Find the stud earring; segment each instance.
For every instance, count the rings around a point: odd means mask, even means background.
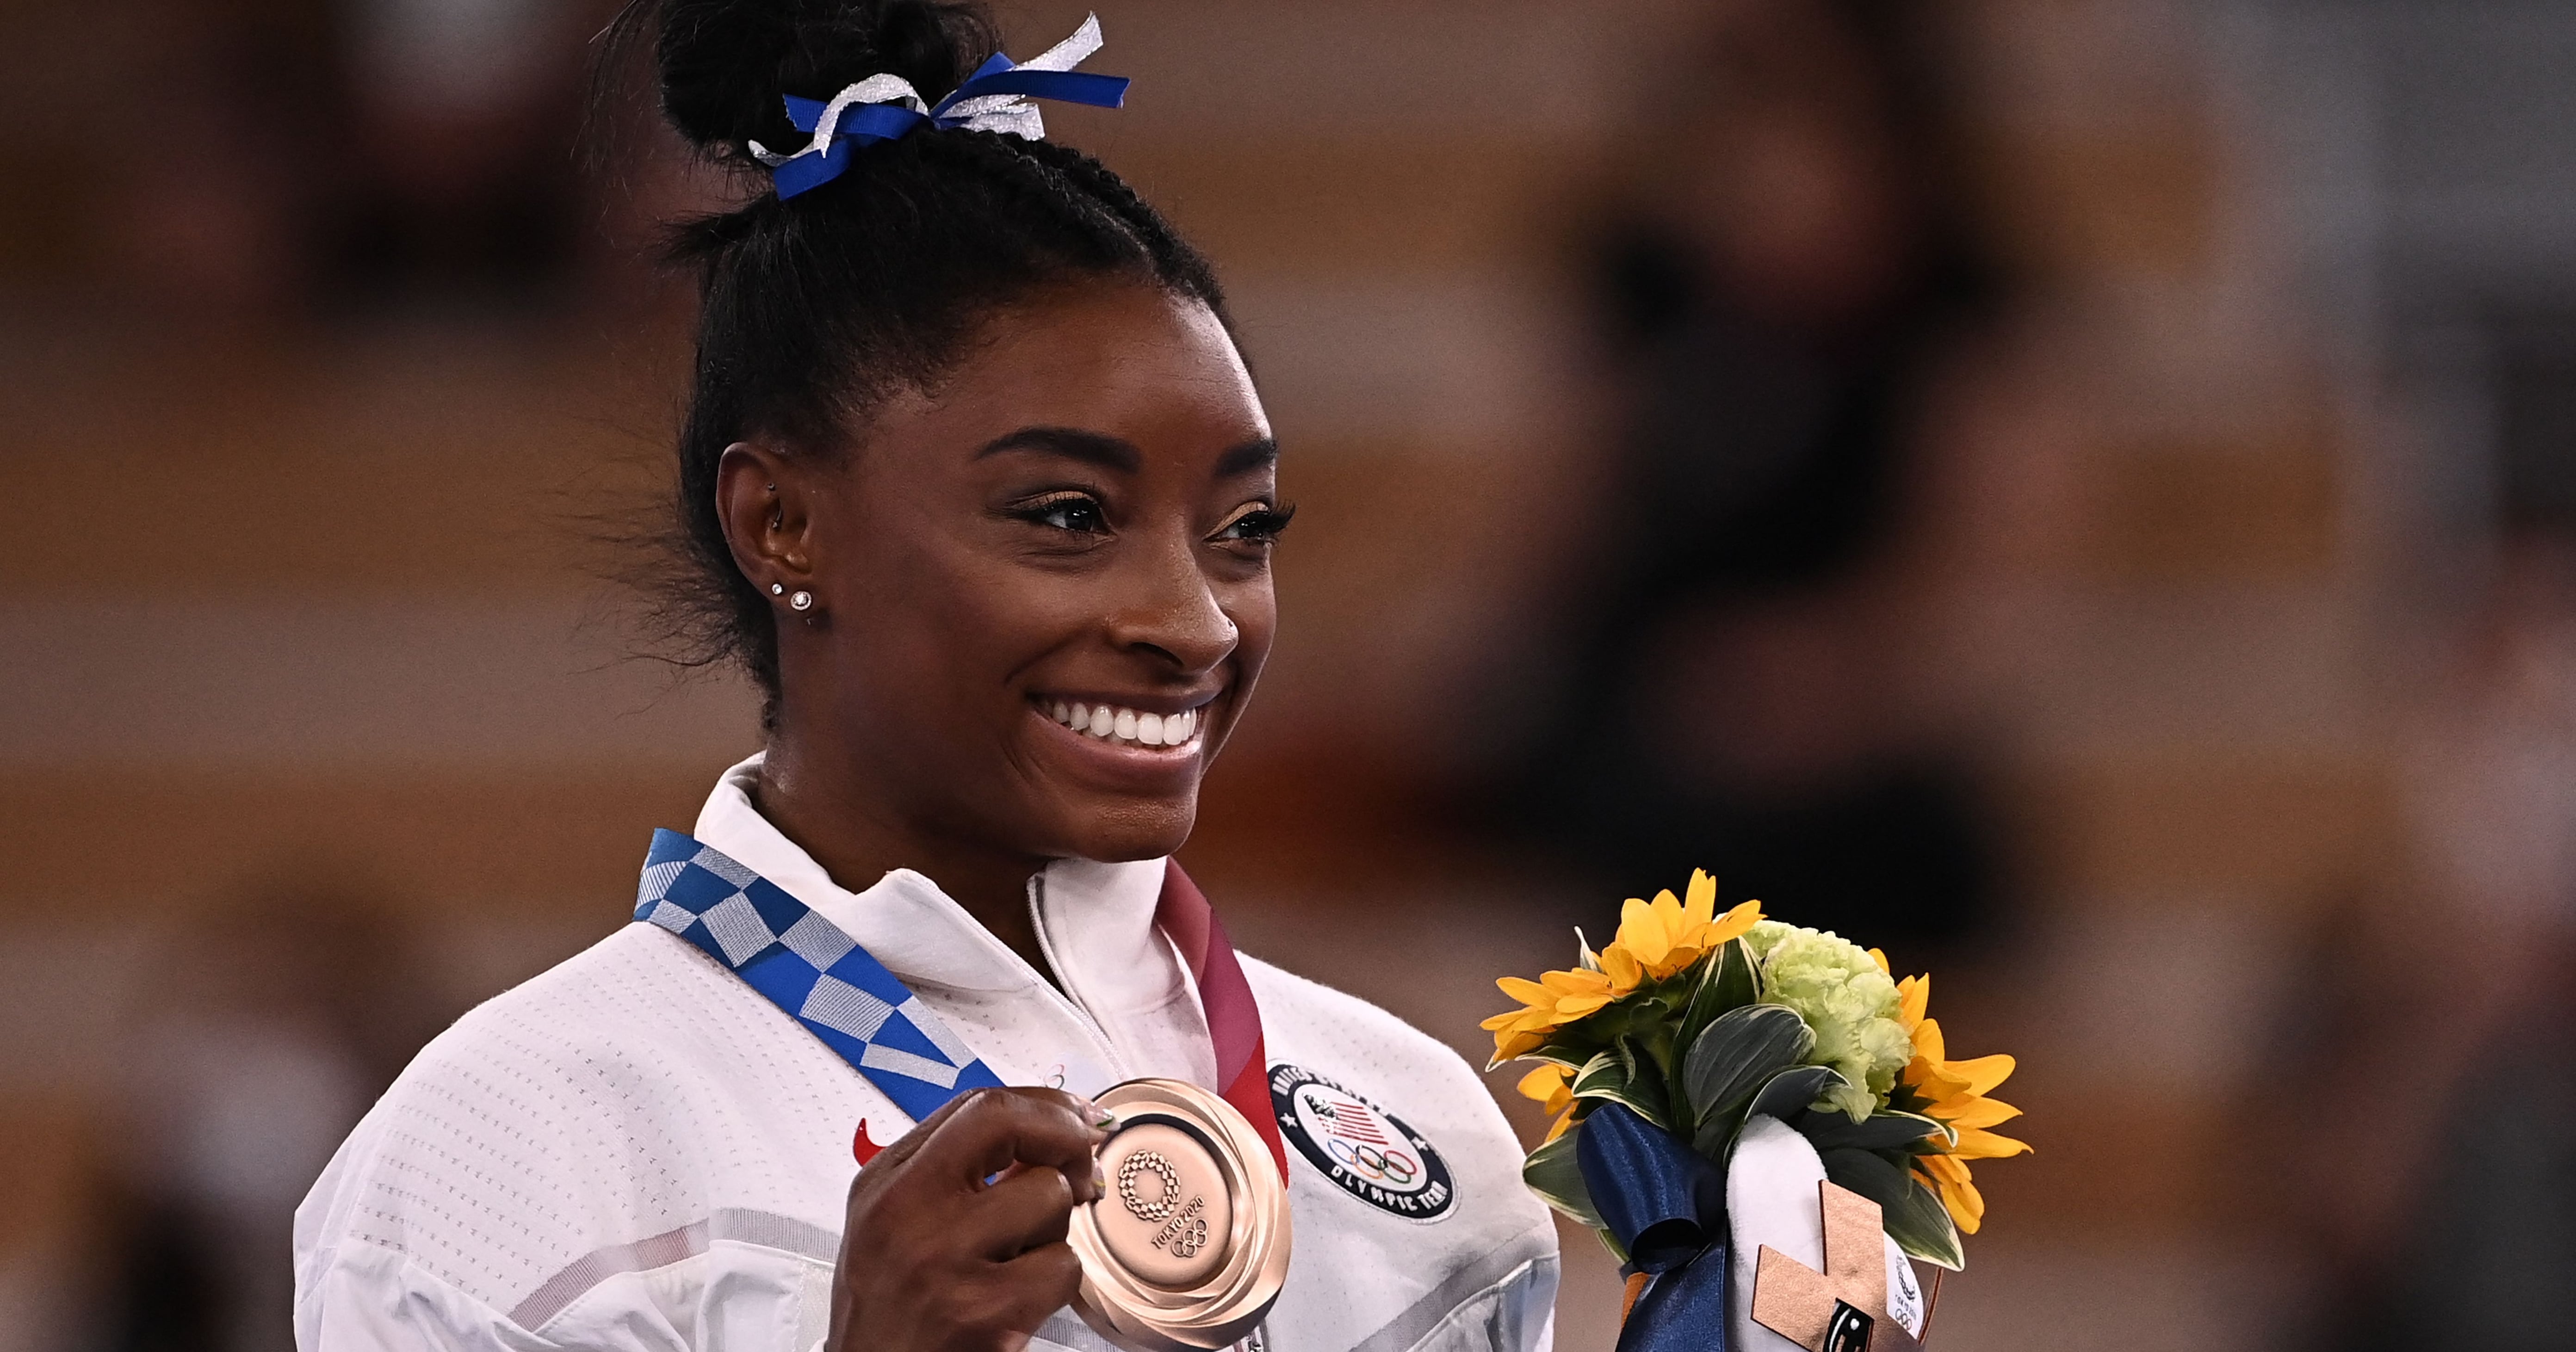
[[[814,597],[810,591],[800,589],[794,593],[790,600],[790,604],[793,609],[800,612],[810,610],[814,603]]]
[[[782,583],[773,582],[768,589],[771,595],[776,596],[784,594],[785,589]]]

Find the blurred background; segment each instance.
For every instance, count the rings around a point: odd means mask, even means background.
[[[1125,112],[1047,111],[1051,128],[1131,177],[1220,261],[1287,452],[1282,648],[1186,856],[1247,949],[1383,1003],[1483,1062],[1494,975],[1566,964],[1570,929],[1708,866],[1727,890],[1930,968],[1953,1052],[2013,1051],[2031,1156],[1979,1169],[1991,1210],[1933,1328],[1941,1349],[2564,1349],[2576,1254],[2576,154],[2576,4],[2565,0],[1116,0],[1099,68],[1138,77]],[[633,590],[672,432],[691,296],[638,259],[657,219],[706,199],[639,121],[610,174],[574,164],[594,0],[22,0],[0,11],[0,1349],[285,1348],[288,1213],[339,1137],[428,1034],[622,922],[650,828],[687,825],[715,773],[756,743],[743,686],[644,658]],[[1569,1230],[1559,1346],[1609,1348],[1619,1287],[1600,1247]],[[1070,30],[1082,2],[1003,6],[1022,55]]]

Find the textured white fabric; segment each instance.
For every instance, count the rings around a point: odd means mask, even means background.
[[[823,1336],[857,1123],[888,1143],[911,1123],[856,1072],[738,978],[669,932],[627,924],[578,956],[478,1008],[428,1046],[349,1138],[296,1214],[296,1332],[302,1352],[382,1348],[812,1349]],[[1306,1067],[1374,1100],[1432,1142],[1454,1173],[1458,1202],[1438,1221],[1402,1219],[1345,1192],[1291,1151],[1295,1251],[1289,1284],[1263,1332],[1268,1352],[1539,1350],[1549,1345],[1556,1267],[1553,1225],[1518,1182],[1519,1149],[1480,1081],[1446,1048],[1367,1004],[1246,958],[1272,1061]],[[1032,884],[1032,900],[1061,994],[921,875],[898,869],[858,894],[842,889],[750,806],[757,759],[728,772],[696,824],[697,837],[785,888],[865,944],[1008,1083],[1054,1083],[1089,1094],[1136,1075],[1167,1075],[1214,1086],[1205,1025],[1185,969],[1151,922],[1163,864],[1057,863]],[[1062,1311],[1036,1343],[1098,1352],[1104,1343]]]

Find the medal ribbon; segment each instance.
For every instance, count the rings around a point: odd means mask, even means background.
[[[1267,1084],[1268,1068],[1259,1012],[1230,940],[1214,910],[1175,860],[1168,860],[1154,920],[1179,951],[1198,988],[1212,1044],[1221,1096],[1245,1116],[1267,1144],[1284,1181],[1287,1177],[1286,1153]]]
[[[719,961],[815,1035],[918,1123],[969,1089],[1001,1086],[1001,1080],[896,977],[839,927],[757,873],[683,833],[657,829],[641,877],[634,919],[667,929]],[[1168,863],[1155,922],[1174,943],[1199,988],[1223,1096],[1253,1124],[1286,1177],[1285,1152],[1267,1094],[1265,1058],[1258,1007],[1219,919],[1176,863]]]

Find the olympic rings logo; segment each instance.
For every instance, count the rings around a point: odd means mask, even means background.
[[[1345,1167],[1374,1181],[1388,1182],[1400,1188],[1409,1186],[1421,1173],[1418,1162],[1401,1150],[1391,1148],[1383,1151],[1370,1146],[1353,1143],[1336,1137],[1326,1137],[1324,1143],[1329,1154]]]

